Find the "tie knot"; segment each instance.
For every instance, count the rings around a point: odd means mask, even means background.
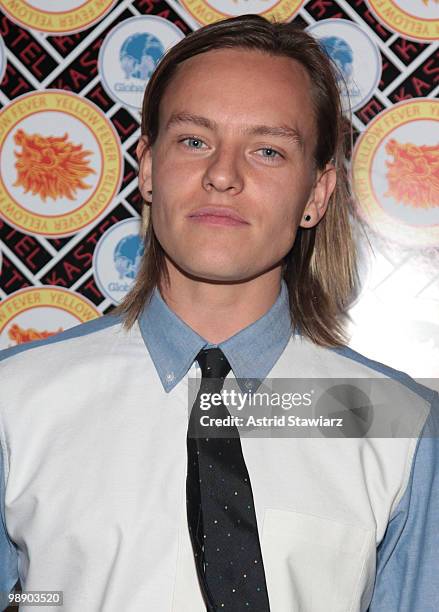
[[[225,379],[227,375],[230,371],[231,367],[227,359],[220,348],[212,348],[210,349],[202,349],[197,355],[196,359],[202,371],[202,378],[208,378]]]

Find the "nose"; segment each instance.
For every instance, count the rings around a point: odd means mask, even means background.
[[[222,147],[217,150],[213,156],[209,158],[203,178],[203,187],[208,191],[215,190],[219,192],[225,192],[229,191],[234,193],[239,193],[243,187],[243,180],[242,171],[239,161],[239,153],[231,147]]]

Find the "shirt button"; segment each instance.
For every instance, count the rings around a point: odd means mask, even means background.
[[[175,376],[173,372],[171,372],[166,375],[166,379],[168,382],[172,382],[174,380]]]

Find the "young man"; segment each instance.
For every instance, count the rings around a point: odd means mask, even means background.
[[[116,314],[76,327],[51,339],[4,352],[1,366],[2,524],[0,539],[1,590],[9,591],[19,576],[24,590],[62,590],[65,610],[76,612],[231,610],[325,612],[425,612],[439,609],[438,536],[439,502],[437,438],[418,434],[437,431],[437,395],[402,374],[363,357],[343,346],[343,319],[355,282],[355,255],[349,225],[349,194],[344,167],[342,118],[336,84],[330,63],[316,41],[290,24],[272,24],[257,16],[243,16],[199,29],[169,51],[148,83],[143,110],[142,137],[138,145],[140,190],[150,210],[145,256],[134,288]],[[188,406],[188,377],[201,379],[200,389],[219,392],[226,377],[255,390],[263,379],[392,379],[414,420],[413,436],[402,438],[358,437],[342,438],[237,436],[238,429],[228,425],[224,438],[211,426],[212,437],[197,434],[201,412],[200,395]],[[213,414],[228,415],[222,403]]]

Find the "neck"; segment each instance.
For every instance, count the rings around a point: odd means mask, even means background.
[[[168,263],[169,283],[160,282],[160,292],[164,300],[171,310],[196,332],[210,343],[217,344],[226,340],[254,322],[263,316],[274,304],[280,292],[281,274],[281,266],[274,268],[259,276],[248,280],[232,283],[210,282],[204,279],[189,277],[176,268],[172,263]]]

